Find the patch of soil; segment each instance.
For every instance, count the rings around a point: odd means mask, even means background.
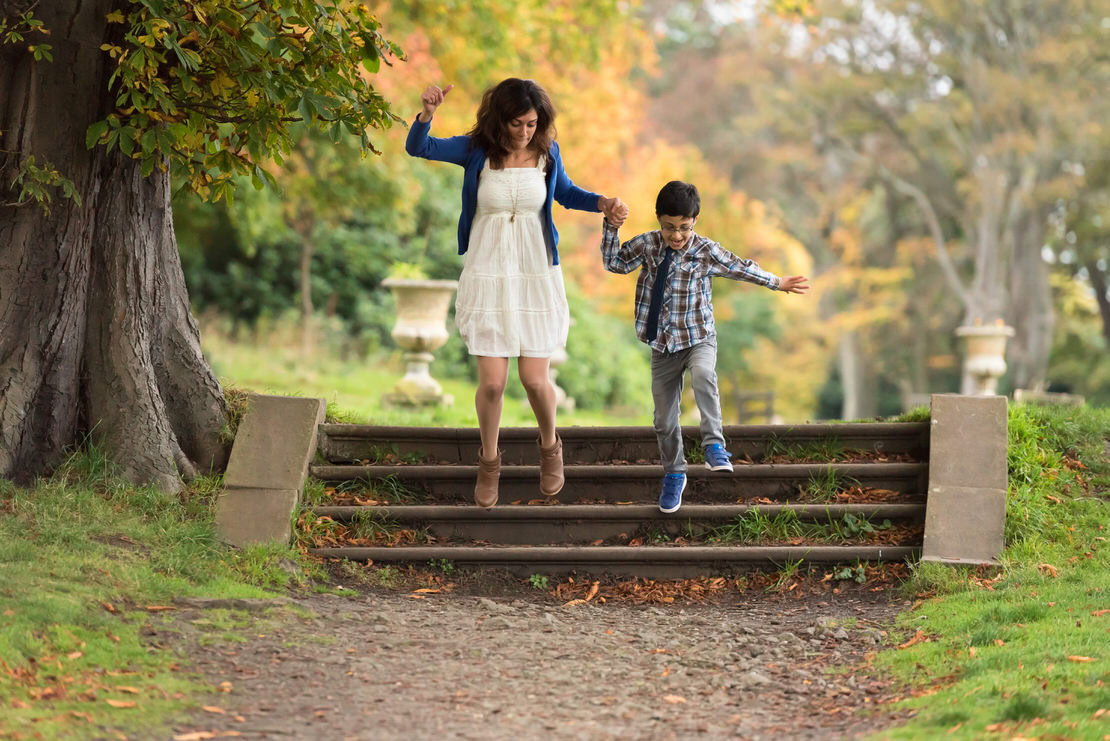
[[[203,702],[211,708],[180,720],[173,734],[235,732],[242,738],[382,739],[387,738],[527,739],[586,738],[827,739],[870,733],[897,723],[905,714],[884,704],[893,697],[893,686],[870,677],[865,666],[880,647],[894,642],[884,629],[908,603],[871,584],[841,588],[813,580],[787,592],[738,591],[734,582],[714,591],[712,579],[684,581],[689,598],[674,599],[674,584],[649,580],[601,583],[567,581],[544,592],[499,571],[443,574],[413,572],[404,573],[404,590],[373,589],[355,596],[301,595],[258,630],[249,629],[249,642],[211,645],[192,626],[204,610],[185,607],[176,617],[175,647],[212,685],[217,694]],[[654,588],[672,603],[634,604],[634,595],[650,595]],[[693,584],[716,594],[699,603]]]

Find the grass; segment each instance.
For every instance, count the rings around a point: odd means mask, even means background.
[[[891,524],[888,519],[876,525],[865,515],[846,514],[840,519],[830,518],[825,521],[802,520],[794,510],[783,510],[773,516],[766,514],[759,510],[750,510],[735,518],[731,523],[707,530],[705,537],[708,541],[730,544],[778,543],[800,540],[820,542],[846,542],[877,531],[889,528]]]
[[[128,485],[115,477],[103,455],[94,449],[73,455],[53,476],[24,489],[0,478],[0,626],[0,738],[102,738],[129,735],[148,738],[164,730],[168,717],[198,708],[213,688],[175,665],[176,656],[166,651],[152,651],[140,637],[148,625],[162,630],[169,614],[146,608],[170,605],[176,596],[264,598],[295,584],[305,585],[318,571],[289,548],[257,547],[232,552],[217,541],[212,523],[213,499],[221,484],[215,477],[197,480],[180,496],[167,495],[153,488]],[[234,640],[243,630],[244,618],[212,610],[198,627],[218,641]]]
[[[205,353],[225,387],[249,389],[259,393],[317,397],[327,400],[327,421],[334,422],[407,426],[478,427],[473,401],[476,385],[471,381],[442,377],[433,361],[431,371],[454,401],[453,405],[420,409],[397,408],[384,405],[380,398],[405,373],[399,355],[369,360],[347,359],[323,351],[306,356],[281,333],[275,333],[273,343],[236,342],[214,327],[206,327],[202,337]],[[558,422],[561,426],[584,425],[634,425],[651,424],[651,409],[619,413],[605,409],[577,410],[570,412],[559,411]],[[528,404],[520,399],[506,397],[502,415],[502,426],[535,426],[536,420]],[[517,383],[514,370],[510,369],[510,384]]]
[[[1007,501],[1006,545],[997,574],[927,563],[916,566],[906,589],[917,595],[932,595],[917,609],[900,616],[901,642],[921,630],[924,640],[902,650],[880,652],[872,669],[916,687],[919,696],[903,701],[899,708],[917,713],[906,725],[876,735],[884,739],[954,738],[959,739],[1031,737],[1101,740],[1110,734],[1110,711],[1110,693],[1110,611],[1110,504],[1110,463],[1107,459],[1110,410],[1046,408],[1018,405],[1009,411],[1009,490]]]
[[[802,501],[824,503],[831,503],[836,501],[839,492],[854,485],[858,485],[858,481],[851,477],[838,473],[832,466],[828,466],[820,473],[811,475],[807,484],[802,487],[800,494]]]
[[[831,437],[802,442],[793,442],[785,441],[772,434],[767,443],[763,456],[764,460],[780,457],[796,462],[828,462],[837,460],[844,456],[846,451],[842,443],[835,437]]]

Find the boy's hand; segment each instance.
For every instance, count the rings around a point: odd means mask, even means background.
[[[421,100],[423,107],[420,117],[421,121],[426,122],[431,119],[439,105],[443,103],[446,96],[454,86],[451,84],[442,89],[435,85],[428,85],[425,89],[421,96]]]
[[[808,279],[803,276],[788,276],[781,279],[780,285],[778,290],[781,292],[803,294],[807,292],[809,288]]]
[[[612,225],[619,228],[627,218],[628,214],[628,207],[618,198],[606,198],[602,197],[599,201],[599,206],[604,213],[607,221]]]

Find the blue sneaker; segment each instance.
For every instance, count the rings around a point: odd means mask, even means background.
[[[687,480],[685,473],[669,473],[664,476],[661,495],[659,501],[659,508],[662,513],[672,513],[678,510],[681,506],[682,494],[685,488]]]
[[[733,466],[730,460],[731,455],[720,443],[715,443],[708,446],[704,449],[706,461],[705,462],[706,468],[712,471],[734,471]]]

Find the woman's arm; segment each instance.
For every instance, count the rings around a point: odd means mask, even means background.
[[[563,166],[557,142],[553,142],[551,146],[551,156],[554,162],[555,172],[555,189],[554,194],[555,200],[566,208],[591,212],[600,212],[603,196],[586,190],[575,185],[567,174]]]
[[[444,100],[454,85],[448,85],[444,90],[434,85],[429,85],[422,94],[421,98],[423,109],[411,126],[406,141],[406,150],[410,155],[432,160],[445,161],[464,166],[470,145],[469,137],[463,136],[440,138],[429,136],[431,121],[435,111]]]

